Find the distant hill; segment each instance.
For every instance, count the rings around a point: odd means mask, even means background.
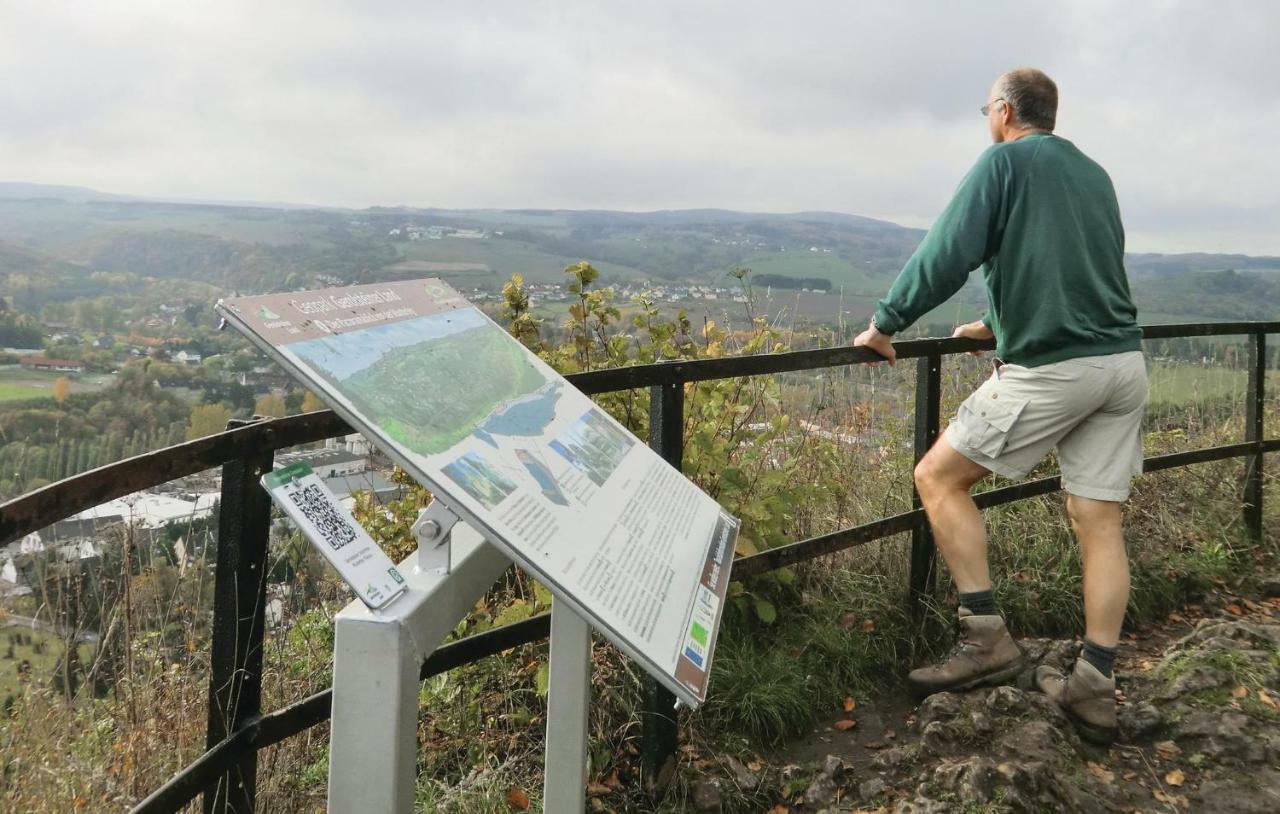
[[[438,274],[462,288],[495,291],[514,273],[533,283],[561,283],[565,266],[586,259],[602,271],[602,285],[640,281],[732,285],[728,273],[739,266],[751,268],[762,285],[782,291],[807,288],[852,298],[855,311],[883,293],[919,243],[925,232],[877,219],[833,212],[755,213],[708,209],[637,212],[541,209],[490,210],[390,207],[353,210],[156,201],[77,188],[0,182],[0,269],[25,264],[34,271],[54,264],[58,275],[87,277],[97,270],[141,277],[193,280],[244,293],[300,288],[336,282],[366,282],[425,273]],[[1244,312],[1268,318],[1280,317],[1280,302],[1272,287],[1280,272],[1280,258],[1195,253],[1174,255],[1130,254],[1125,258],[1142,311],[1163,318],[1228,318]],[[977,274],[960,298],[972,308],[982,302]],[[1237,271],[1229,289],[1213,291],[1214,272]]]
[[[52,199],[76,202],[111,200],[130,200],[132,196],[105,193],[84,187],[0,181],[0,198],[11,199]]]

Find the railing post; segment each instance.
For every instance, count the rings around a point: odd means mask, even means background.
[[[223,465],[216,554],[207,736],[207,748],[211,748],[260,713],[268,539],[270,519],[270,499],[258,480],[273,467],[273,450],[269,447],[246,458]],[[251,814],[255,811],[257,752],[250,748],[230,770],[204,791],[203,808],[204,814]],[[228,429],[248,423],[233,421]]]
[[[938,438],[940,420],[940,377],[941,355],[931,354],[917,359],[914,419],[914,461],[919,462]],[[923,608],[923,599],[932,593],[935,580],[935,550],[932,532],[928,520],[922,520],[912,530],[910,585],[914,609],[918,614]],[[913,481],[912,496],[912,507],[917,510],[923,506]]]
[[[1249,351],[1248,386],[1246,400],[1245,441],[1259,443],[1258,450],[1246,457],[1243,496],[1243,521],[1248,534],[1256,541],[1261,542],[1263,533],[1263,466],[1264,456],[1260,446],[1264,437],[1264,411],[1266,368],[1266,345],[1264,332],[1252,333]]]
[[[674,694],[646,674],[643,680],[641,735],[642,767],[645,788],[652,792],[658,792],[666,787],[674,773],[677,744],[677,723]],[[650,386],[650,446],[665,460],[678,470],[682,468],[683,451],[684,395],[683,383]]]

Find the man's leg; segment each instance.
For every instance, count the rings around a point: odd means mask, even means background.
[[[1067,499],[1068,516],[1081,548],[1083,567],[1084,598],[1086,622],[1086,639],[1105,648],[1115,648],[1118,643],[1121,629],[1128,602],[1130,585],[1128,560],[1123,536],[1120,503],[1099,500],[1068,494]]]
[[[992,586],[987,559],[987,541],[984,520],[970,493],[971,486],[990,474],[989,470],[963,456],[942,435],[916,466],[914,472],[916,487],[933,530],[935,544],[950,570],[957,589],[961,593],[972,593],[990,590]]]
[[[1112,668],[1129,594],[1129,569],[1122,531],[1120,503],[1088,498],[1068,493],[1067,508],[1070,521],[1081,546],[1084,576],[1086,634],[1083,652],[1070,675],[1048,665],[1038,666],[1035,678],[1037,686],[1064,707],[1084,738],[1099,743],[1110,743],[1118,733],[1114,678]]]
[[[923,695],[946,690],[960,690],[983,684],[999,683],[1015,677],[1023,665],[1021,651],[1008,632],[1002,617],[995,611],[988,569],[985,526],[981,514],[969,493],[973,484],[990,474],[988,470],[957,452],[942,436],[914,469],[917,488],[934,531],[935,543],[952,573],[962,601],[959,617],[960,635],[956,648],[942,662],[911,671],[907,680],[916,693]]]

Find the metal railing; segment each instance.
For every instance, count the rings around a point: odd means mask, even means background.
[[[272,468],[275,450],[347,434],[353,430],[328,410],[284,418],[258,421],[235,421],[222,433],[130,458],[49,485],[0,505],[0,545],[110,500],[214,467],[222,467],[212,632],[207,751],[133,809],[136,814],[174,813],[203,792],[203,811],[245,814],[255,809],[257,753],[330,718],[331,690],[326,690],[269,713],[260,711],[269,502],[257,479]],[[647,387],[651,394],[650,445],[678,469],[683,459],[684,385],[692,382],[800,371],[883,361],[865,348],[839,347],[754,356],[678,361],[573,374],[568,380],[588,395]],[[1244,442],[1145,458],[1144,472],[1239,457],[1245,458],[1242,523],[1250,537],[1262,539],[1263,455],[1280,450],[1280,439],[1265,439],[1263,423],[1266,369],[1266,334],[1280,333],[1280,322],[1235,322],[1145,326],[1144,340],[1241,334],[1250,338]],[[910,591],[921,599],[932,590],[935,572],[934,548],[927,520],[915,495],[913,510],[739,558],[734,565],[734,578],[747,577],[904,532],[911,532]],[[950,338],[895,342],[898,360],[916,359],[914,450],[917,461],[937,438],[940,420],[941,360],[946,355],[993,348],[993,342]],[[543,640],[549,635],[549,613],[443,645],[424,661],[419,675],[424,679],[516,646]],[[658,778],[676,751],[676,729],[670,692],[648,680],[642,710],[642,752],[645,778]],[[981,509],[1060,490],[1056,475],[976,494]]]

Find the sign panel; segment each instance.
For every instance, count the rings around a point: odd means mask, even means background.
[[[357,594],[371,608],[380,609],[405,590],[405,581],[389,558],[347,510],[338,502],[337,497],[306,463],[300,462],[263,475],[261,481],[264,489]]]
[[[218,306],[220,313],[441,499],[691,706],[702,702],[729,576],[738,521],[542,361],[442,281],[431,279],[224,300]]]

